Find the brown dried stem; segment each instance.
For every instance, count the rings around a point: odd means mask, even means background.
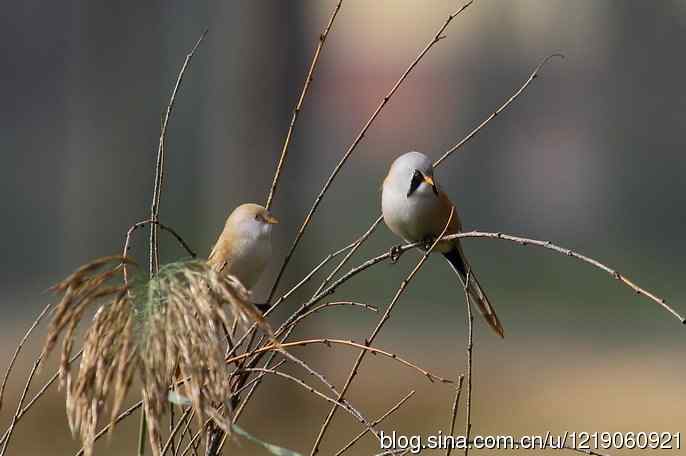
[[[282,149],[265,207],[269,211],[278,184],[280,175],[286,159],[291,139],[295,129],[296,123],[311,82],[322,50],[335,19],[341,7],[342,0],[339,0],[331,15],[328,23],[322,33],[320,34],[318,43],[307,75],[299,99],[293,112],[290,124]]]
[[[423,265],[439,241],[445,234],[454,215],[454,207],[451,207],[450,215],[441,233],[433,243],[429,249],[424,253],[419,261],[407,277],[400,285],[394,297],[376,326],[370,335],[365,341],[365,347],[372,343],[388,319],[395,305],[413,278]],[[344,397],[357,374],[359,367],[367,352],[366,350],[361,350],[351,370],[347,380],[342,390],[342,394],[338,398],[339,402]],[[333,407],[326,418],[314,443],[311,452],[311,456],[315,455],[336,411],[336,407]]]
[[[59,377],[59,371],[56,371],[53,375],[39,390],[27,403],[21,410],[17,416],[15,424],[21,420],[21,419],[38,400],[44,395],[47,390],[52,384],[56,382]],[[4,443],[5,439],[7,439],[11,430],[8,428],[3,434],[0,438],[0,444]],[[80,357],[82,353],[80,349],[68,362],[70,364]]]
[[[155,176],[150,220],[154,222],[159,222],[159,209],[162,187],[164,179],[164,167],[165,151],[167,131],[168,124],[172,114],[177,94],[180,88],[187,69],[195,53],[206,36],[209,30],[205,29],[200,36],[191,50],[186,56],[184,61],[180,69],[167,106],[160,133],[155,171]],[[159,268],[159,252],[157,223],[151,224],[150,239],[150,264],[149,271],[151,275]]]
[[[683,317],[666,303],[666,300],[641,287],[614,269],[592,258],[572,250],[560,246],[548,241],[539,240],[495,232],[470,231],[450,235],[442,237],[444,241],[465,238],[483,238],[509,241],[520,245],[541,247],[576,259],[606,272],[636,293],[645,297],[657,303],[677,318],[680,322],[685,323]],[[302,305],[300,309],[275,331],[277,338],[289,324],[300,314],[325,297],[334,293],[338,287],[356,275],[377,264],[391,258],[391,252],[388,251],[375,257],[369,259],[345,273],[317,295]],[[396,253],[401,254],[416,247],[421,247],[422,243],[414,243],[399,246]]]
[[[539,76],[539,72],[548,61],[555,57],[563,58],[563,54],[551,54],[542,60],[532,72],[524,83],[502,104],[483,121],[462,139],[448,150],[434,163],[434,167],[438,166],[449,156],[461,148],[479,133],[499,114],[511,105],[518,97],[522,95],[532,82]],[[349,260],[373,232],[383,219],[380,215],[370,226],[362,237],[355,242],[352,249],[341,261],[322,284],[316,293],[319,293],[323,289]]]
[[[381,416],[372,422],[371,427],[376,426],[397,410],[408,400],[416,393],[413,389],[404,397],[390,409]],[[358,441],[368,433],[369,431],[366,429],[362,431],[347,444],[338,451],[334,456],[339,456],[346,452],[349,449]]]
[[[151,207],[151,215],[150,220],[152,221],[149,242],[149,273],[151,277],[159,268],[159,248],[158,231],[159,213],[160,202],[164,177],[164,167],[165,151],[167,131],[168,124],[172,114],[177,94],[181,86],[186,71],[196,51],[206,36],[209,30],[205,29],[200,36],[191,50],[186,56],[178,74],[177,79],[171,94],[167,107],[161,128],[156,162],[154,186]],[[143,456],[145,452],[145,446],[146,420],[145,413],[142,413],[140,422],[138,448],[138,456]]]
[[[194,258],[198,257],[194,250],[190,248],[189,244],[172,228],[156,220],[147,219],[136,223],[129,227],[125,239],[122,256],[127,257],[130,249],[130,245],[133,234],[139,228],[149,224],[156,225],[171,234],[193,259]],[[121,266],[123,268],[124,280],[125,284],[128,284],[128,272],[126,264],[122,263]]]
[[[290,322],[289,328],[293,327],[299,323],[313,314],[328,308],[336,306],[341,306],[346,305],[355,307],[359,307],[378,313],[378,308],[375,306],[363,303],[354,302],[350,301],[341,301],[337,302],[331,302],[322,304],[314,307],[301,315],[297,318],[291,323]]]
[[[609,454],[605,453],[599,453],[589,449],[582,449],[576,448],[569,446],[565,446],[560,449],[562,449],[567,450],[592,456],[610,456]]]
[[[22,414],[22,406],[27,394],[31,383],[40,363],[43,356],[39,356],[37,360],[34,363],[28,377],[19,400],[16,411],[13,417],[9,428],[6,435],[2,449],[0,451],[0,456],[4,456],[5,453],[8,446],[14,429],[19,419]]]
[[[472,4],[474,0],[469,0],[465,5],[449,16],[433,37],[403,73],[380,103],[364,125],[359,133],[335,167],[317,196],[310,210],[302,224],[291,247],[284,260],[278,274],[269,296],[269,302],[275,293],[281,278],[307,228],[324,196],[344,165],[357,147],[369,129],[388,102],[415,67],[435,44],[445,37],[443,33],[452,20],[463,11]]]
[[[612,277],[631,289],[637,294],[645,297],[653,301],[658,304],[678,319],[682,324],[686,324],[686,320],[675,310],[666,303],[666,300],[641,287],[622,274],[597,260],[570,249],[565,248],[548,241],[539,240],[495,232],[489,232],[471,231],[451,235],[444,238],[446,240],[460,238],[484,238],[504,240],[510,241],[525,246],[535,246],[545,248],[576,259],[606,272]]]
[[[289,374],[270,368],[245,368],[246,371],[254,372],[258,372],[270,374],[285,378],[301,386],[306,390],[323,399],[331,403],[336,407],[341,407],[364,426],[378,438],[376,431],[372,429],[367,421],[360,418],[354,410],[345,402],[339,401],[315,389],[302,380]]]
[[[434,374],[405,359],[400,357],[394,353],[370,346],[371,341],[365,344],[361,344],[350,340],[323,338],[318,338],[275,344],[273,343],[256,349],[250,352],[228,358],[224,361],[228,364],[248,358],[260,353],[271,352],[276,350],[309,345],[314,344],[322,344],[326,345],[335,344],[343,345],[361,349],[361,352],[369,352],[382,355],[398,362],[417,371],[427,378],[431,382],[436,381],[442,383],[454,383],[454,381]]]
[[[556,53],[547,56],[539,63],[521,87],[501,105],[476,127],[471,132],[442,155],[439,159],[434,162],[433,166],[436,167],[450,155],[462,147],[484,128],[487,124],[503,111],[522,94],[538,75],[541,69],[552,59],[556,57],[560,58],[564,58],[564,54]]]
[[[451,415],[450,428],[449,435],[454,435],[457,414],[462,388],[464,377],[464,375],[460,375],[458,378],[457,385],[451,411]],[[453,447],[450,444],[446,450],[446,456],[450,456]]]
[[[24,335],[17,346],[14,352],[4,376],[2,383],[0,386],[0,410],[2,409],[3,397],[7,382],[10,374],[13,368],[17,358],[21,350],[31,334],[49,310],[54,306],[52,302],[46,305],[33,322]]]
[[[471,409],[472,405],[471,401],[472,393],[472,365],[473,343],[473,328],[474,319],[468,294],[469,282],[471,278],[471,269],[467,269],[467,274],[464,286],[464,290],[466,307],[466,315],[468,327],[468,335],[466,345],[466,377],[467,381],[466,404],[465,437],[468,442],[469,440],[472,426],[471,419]],[[466,445],[464,455],[468,456],[469,449],[469,445]]]

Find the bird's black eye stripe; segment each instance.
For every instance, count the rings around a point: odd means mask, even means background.
[[[413,174],[409,189],[407,195],[408,197],[414,193],[424,179],[423,176],[420,171],[416,170],[415,170]]]

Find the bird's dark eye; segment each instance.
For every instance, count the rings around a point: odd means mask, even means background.
[[[256,214],[254,218],[257,221],[261,221],[262,219],[261,215],[260,214]]]
[[[409,189],[407,195],[408,197],[414,193],[424,179],[424,178],[421,172],[417,170],[415,170],[413,174]]]

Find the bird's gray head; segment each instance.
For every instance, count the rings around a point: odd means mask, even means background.
[[[273,225],[278,223],[278,220],[268,211],[260,205],[251,203],[247,203],[239,206],[234,210],[227,220],[227,226],[231,226],[234,231],[250,237],[257,237],[270,236]]]
[[[405,192],[408,197],[416,194],[421,195],[434,193],[434,195],[438,195],[438,189],[433,179],[433,166],[431,161],[427,156],[419,152],[413,151],[404,154],[397,158],[391,166],[387,179],[390,179],[389,184]]]

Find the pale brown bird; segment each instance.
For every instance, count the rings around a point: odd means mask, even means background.
[[[440,235],[448,220],[453,205],[445,193],[439,189],[434,179],[432,162],[427,156],[419,152],[409,152],[398,157],[393,163],[383,183],[382,198],[382,209],[384,220],[389,229],[409,243],[426,242]],[[470,302],[478,308],[488,324],[500,337],[504,336],[503,328],[492,306],[465,257],[458,238],[450,241],[441,241],[436,248],[442,253],[459,277],[463,287],[467,284],[467,293]],[[456,209],[445,235],[461,232],[461,223]]]
[[[211,251],[208,260],[208,264],[217,271],[232,275],[238,279],[249,292],[256,284],[271,258],[272,254],[272,246],[271,235],[273,225],[279,221],[263,207],[257,204],[247,203],[239,206],[231,213],[227,219],[223,230]]]

